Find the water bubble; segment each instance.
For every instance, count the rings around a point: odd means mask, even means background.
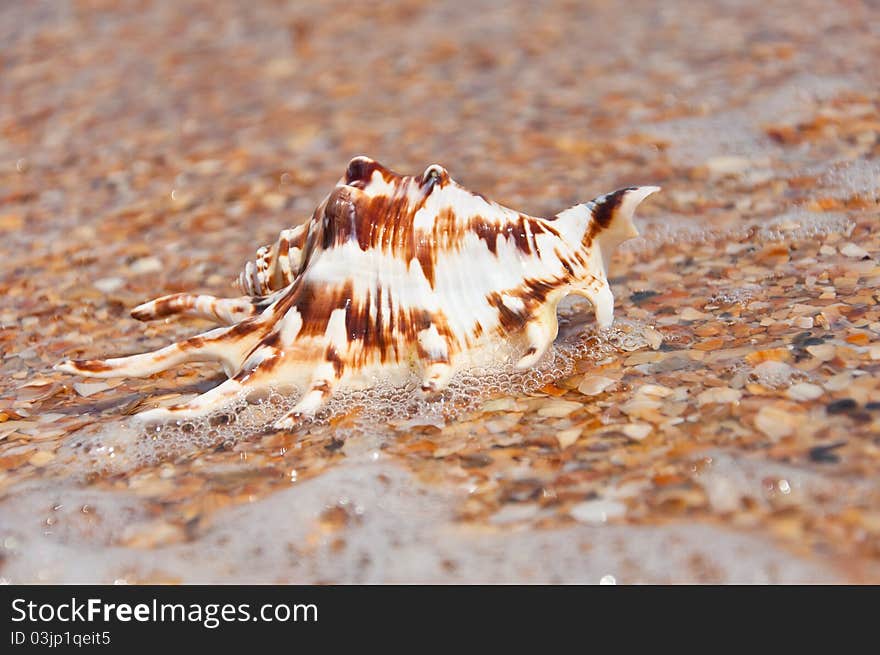
[[[487,398],[501,394],[516,395],[527,394],[572,373],[578,361],[600,361],[614,353],[636,350],[647,346],[642,323],[619,318],[612,328],[599,331],[583,322],[583,315],[563,305],[560,312],[564,325],[554,346],[535,368],[523,371],[514,368],[519,352],[516,345],[506,343],[492,344],[487,357],[459,371],[443,392],[431,398],[421,394],[419,372],[414,368],[410,379],[397,386],[378,378],[369,389],[342,390],[330,398],[323,410],[295,427],[294,432],[301,433],[326,428],[335,417],[347,415],[345,424],[333,426],[333,438],[341,442],[354,439],[394,438],[394,425],[414,421],[421,425],[444,425],[478,409]],[[271,429],[274,422],[291,410],[301,395],[297,389],[286,387],[244,393],[225,406],[205,416],[172,422],[143,424],[135,417],[119,424],[107,426],[91,434],[82,434],[66,448],[86,471],[124,471],[205,449],[221,447],[229,450],[240,442]]]

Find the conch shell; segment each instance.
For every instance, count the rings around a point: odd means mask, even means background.
[[[305,224],[283,231],[274,245],[259,249],[255,263],[248,263],[238,282],[245,296],[223,299],[202,295],[178,294],[162,297],[135,308],[131,315],[143,321],[177,314],[206,318],[226,325],[149,353],[103,360],[65,361],[58,369],[94,377],[143,377],[192,361],[220,361],[230,379],[187,403],[146,412],[140,416],[152,420],[183,419],[206,415],[245,393],[265,388],[293,386],[301,393],[294,408],[274,425],[279,429],[292,427],[300,418],[313,415],[336,390],[371,387],[380,379],[401,384],[419,374],[424,394],[441,392],[456,371],[497,354],[499,341],[519,344],[517,368],[536,365],[557,336],[557,304],[570,293],[584,296],[592,303],[599,326],[612,324],[613,300],[607,277],[609,259],[617,244],[638,234],[632,220],[636,206],[659,187],[648,186],[620,189],[547,218],[533,217],[501,206],[457,184],[442,166],[431,165],[419,176],[401,176],[368,157],[353,158],[340,181]]]

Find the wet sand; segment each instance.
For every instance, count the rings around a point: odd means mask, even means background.
[[[12,582],[880,582],[880,265],[880,73],[880,13],[870,2],[450,3],[372,5],[205,2],[172,3],[30,2],[0,8],[0,507],[0,578]],[[588,306],[566,308],[560,346],[533,379],[460,379],[448,407],[434,413],[395,408],[395,394],[363,400],[388,420],[356,410],[283,434],[226,429],[146,438],[126,431],[131,413],[180,401],[219,383],[223,373],[206,365],[191,365],[144,380],[87,381],[51,370],[62,359],[144,352],[205,329],[199,320],[138,323],[127,312],[146,299],[183,290],[229,296],[241,266],[284,228],[305,221],[356,154],[366,154],[404,173],[417,173],[436,161],[468,188],[533,215],[548,215],[621,186],[662,185],[638,212],[643,236],[623,246],[611,266],[616,318],[613,330],[597,332]]]

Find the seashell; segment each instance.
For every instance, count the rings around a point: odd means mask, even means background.
[[[610,255],[618,244],[638,234],[632,220],[636,206],[659,187],[648,186],[620,189],[547,218],[532,217],[504,207],[462,187],[440,165],[431,165],[419,176],[401,176],[368,157],[357,157],[307,223],[281,232],[275,245],[261,247],[238,279],[243,297],[223,298],[185,293],[165,296],[136,307],[131,314],[142,321],[174,315],[208,318],[223,326],[149,353],[102,360],[65,361],[57,369],[93,377],[145,377],[190,361],[220,361],[230,379],[189,402],[140,414],[148,420],[182,419],[206,415],[244,393],[272,387],[292,386],[302,393],[292,411],[276,423],[276,428],[290,428],[301,418],[313,415],[335,391],[370,387],[380,380],[401,385],[420,374],[422,392],[431,395],[443,390],[456,371],[469,366],[491,364],[514,351],[519,369],[536,365],[557,336],[556,306],[568,294],[584,295],[592,303],[599,326],[608,327],[613,319],[613,299],[607,276]]]

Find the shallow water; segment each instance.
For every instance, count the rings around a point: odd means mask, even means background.
[[[876,582],[880,577],[879,285],[880,79],[861,64],[879,49],[880,24],[871,8],[831,3],[629,3],[625,8],[587,3],[428,5],[286,7],[257,3],[245,14],[233,2],[207,2],[184,13],[168,1],[135,11],[36,1],[0,8],[0,37],[9,74],[0,77],[0,375],[0,578],[14,582]],[[63,358],[144,351],[197,332],[197,321],[142,324],[128,318],[128,310],[153,295],[192,290],[223,294],[255,248],[308,215],[351,156],[363,152],[406,172],[440,161],[464,184],[508,205],[545,215],[622,185],[659,183],[664,189],[638,210],[642,236],[622,246],[611,271],[617,318],[611,331],[596,332],[588,306],[575,303],[562,310],[563,331],[551,357],[525,376],[501,369],[463,374],[440,403],[424,403],[410,390],[387,390],[341,399],[328,416],[285,435],[261,429],[278,407],[249,409],[233,424],[172,428],[145,436],[129,416],[156,403],[173,404],[216,385],[222,377],[208,366],[190,366],[145,380],[90,382],[54,373],[50,367]]]

